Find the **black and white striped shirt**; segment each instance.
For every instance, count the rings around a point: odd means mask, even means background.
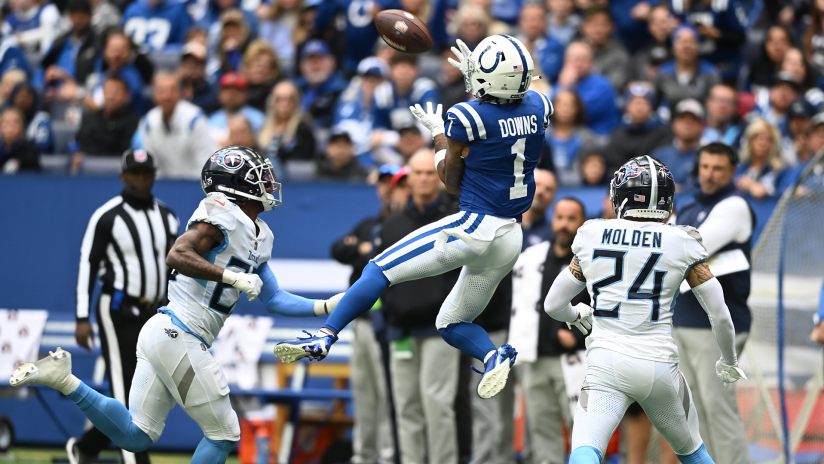
[[[165,259],[178,233],[179,221],[173,212],[165,205],[155,199],[140,200],[124,192],[97,209],[90,219],[82,243],[77,289],[77,303],[76,316],[79,321],[89,319],[92,295],[98,276],[102,281],[102,292],[109,294],[122,293],[124,297],[129,297],[149,306],[159,304],[166,297],[168,276]]]

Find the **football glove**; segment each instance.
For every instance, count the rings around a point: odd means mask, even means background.
[[[340,301],[345,294],[346,293],[339,293],[328,299],[324,300],[315,300],[313,308],[315,316],[326,315],[331,313]]]
[[[225,268],[223,275],[223,282],[230,285],[247,294],[249,302],[255,300],[259,295],[263,284],[260,278],[257,274],[252,274],[238,273]]]
[[[459,48],[451,47],[452,52],[459,59],[448,58],[448,62],[453,66],[460,70],[462,74],[467,78],[472,71],[471,66],[472,66],[471,55],[472,51],[468,47],[462,40],[458,39],[457,44]]]
[[[438,103],[436,110],[433,112],[432,102],[427,102],[427,108],[425,112],[419,103],[409,107],[412,113],[432,134],[433,139],[436,135],[444,134],[445,130],[442,115],[442,105]]]
[[[716,374],[723,382],[726,387],[736,382],[741,379],[747,379],[745,372],[736,365],[732,365],[725,363],[723,357],[716,362]]]
[[[578,317],[575,321],[566,323],[571,331],[573,327],[577,327],[584,335],[588,334],[592,327],[593,316],[593,308],[583,303],[580,303],[573,307],[579,311]]]

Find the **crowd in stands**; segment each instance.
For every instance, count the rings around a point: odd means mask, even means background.
[[[409,113],[410,104],[433,102],[450,106],[470,99],[460,72],[446,63],[457,38],[473,47],[489,34],[513,34],[526,45],[543,80],[534,81],[531,88],[550,96],[556,107],[539,167],[555,172],[560,186],[606,185],[616,167],[632,156],[653,155],[669,165],[683,191],[694,187],[693,163],[698,147],[719,140],[741,150],[736,184],[756,200],[778,194],[824,143],[824,19],[822,2],[763,2],[759,0],[504,0],[53,0],[10,0],[3,5],[0,44],[0,164],[4,173],[39,169],[46,156],[68,154],[67,169],[79,173],[90,157],[118,156],[125,148],[141,146],[156,154],[160,177],[196,179],[206,155],[217,147],[238,142],[253,147],[272,160],[279,177],[335,179],[363,182],[383,163],[405,164],[415,151],[430,144],[430,134]],[[420,56],[396,52],[381,41],[372,20],[377,10],[401,7],[426,21],[434,41],[433,50]]]

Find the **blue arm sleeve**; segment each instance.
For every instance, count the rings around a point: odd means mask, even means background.
[[[824,320],[824,286],[821,293],[820,300],[820,301],[817,312],[818,320],[820,321]]]
[[[307,299],[290,293],[279,288],[277,280],[268,263],[265,263],[258,268],[256,272],[261,279],[263,284],[259,297],[265,308],[269,313],[292,317],[314,317],[314,300]]]

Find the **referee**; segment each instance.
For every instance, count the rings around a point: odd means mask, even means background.
[[[165,303],[169,273],[165,263],[165,258],[178,233],[178,219],[170,209],[153,197],[152,192],[156,174],[155,158],[144,149],[125,151],[122,160],[122,171],[119,177],[125,186],[123,191],[96,210],[89,221],[82,243],[77,289],[76,328],[75,336],[78,344],[91,352],[94,334],[90,319],[92,295],[99,273],[102,287],[96,310],[102,348],[113,397],[128,406],[127,399],[136,366],[136,346],[139,333],[145,322]],[[92,463],[99,452],[110,445],[110,439],[95,428],[91,428],[79,439],[71,438],[66,445],[70,463],[75,464]],[[147,451],[133,454],[122,450],[124,464],[149,464]]]

